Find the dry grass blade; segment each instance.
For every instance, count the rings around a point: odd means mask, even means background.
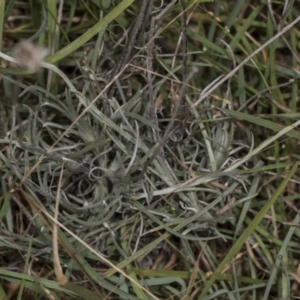
[[[59,210],[59,203],[61,195],[61,190],[62,178],[64,170],[64,166],[62,163],[61,170],[58,185],[58,187],[56,199],[55,211],[54,218],[55,222],[53,224],[53,228],[52,232],[53,238],[53,257],[54,269],[58,284],[61,285],[65,285],[68,281],[68,280],[65,276],[62,271],[60,260],[58,245],[57,226],[57,222]]]

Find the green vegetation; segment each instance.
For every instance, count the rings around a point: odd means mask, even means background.
[[[223,1],[183,0],[174,1],[142,0],[73,0],[57,1],[35,0],[30,1],[0,0],[0,219],[0,299],[171,299],[231,299],[296,299],[300,298],[299,163],[299,91],[300,7],[298,1]]]

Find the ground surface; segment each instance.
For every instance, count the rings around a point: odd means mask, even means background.
[[[284,299],[300,299],[299,162],[299,90],[300,6],[298,1],[150,1],[114,0],[73,1],[11,1],[0,1],[1,68],[0,73],[0,299]]]

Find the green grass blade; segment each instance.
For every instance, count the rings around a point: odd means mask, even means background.
[[[133,3],[133,0],[124,0],[110,12],[101,20],[74,41],[69,44],[65,47],[45,59],[45,62],[52,64],[62,59],[76,50],[80,47],[82,46],[93,37],[99,33],[106,25],[106,24],[111,22],[116,18],[128,7]]]
[[[239,250],[252,233],[256,228],[273,205],[284,190],[289,182],[291,178],[299,167],[299,163],[296,163],[286,176],[286,177],[270,199],[268,201],[257,215],[251,222],[234,244],[229,251],[225,257],[219,265],[207,283],[204,287],[198,299],[200,300],[204,298],[209,290],[216,280],[218,275],[222,272],[223,268],[232,260],[234,256]]]
[[[5,19],[5,0],[0,0],[0,52],[2,49],[3,33],[4,26],[5,22],[4,17]]]

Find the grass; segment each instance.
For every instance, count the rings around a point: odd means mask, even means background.
[[[299,299],[299,269],[299,137],[298,87],[299,71],[299,6],[297,2],[237,1],[153,1],[152,14],[145,17],[129,60],[122,64],[116,76],[112,75],[129,44],[134,21],[142,6],[142,1],[57,1],[0,1],[1,66],[0,71],[0,221],[0,299],[205,299]],[[47,48],[49,53],[36,73],[18,67],[9,50],[25,38]]]

